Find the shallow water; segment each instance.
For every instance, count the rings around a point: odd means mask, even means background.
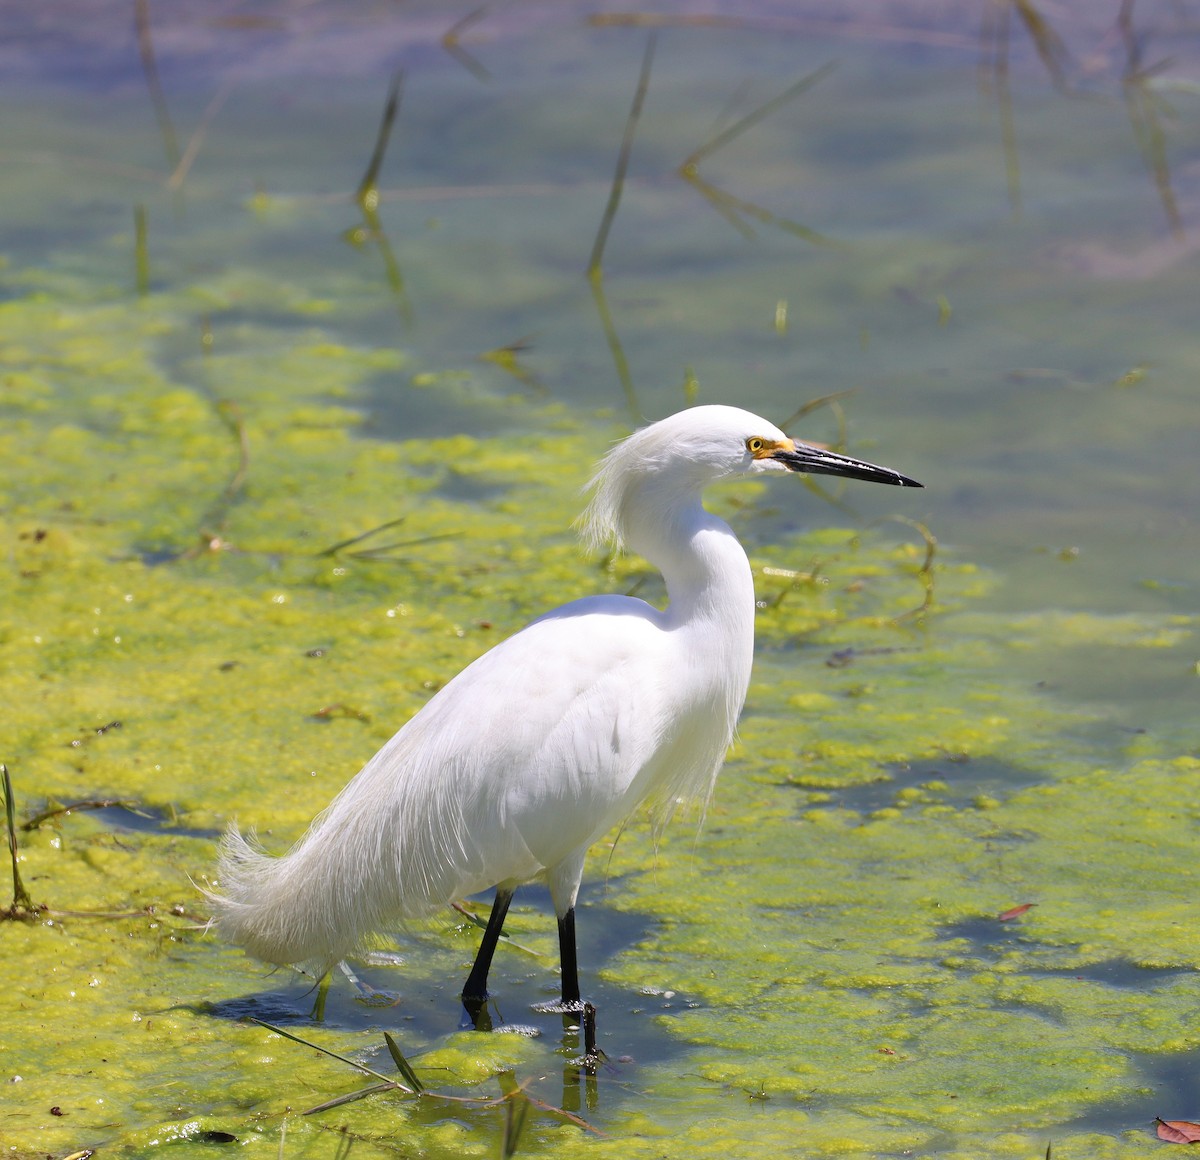
[[[231,1136],[264,1155],[496,1154],[504,1128],[498,1075],[509,1069],[546,1105],[574,1107],[603,1137],[542,1108],[530,1113],[520,1150],[559,1155],[1036,1156],[1137,1157],[1153,1148],[1152,1119],[1196,1117],[1197,581],[1195,319],[1200,160],[1200,25],[1186,6],[1137,5],[1128,36],[1111,15],[1014,6],[993,21],[964,6],[755,4],[712,10],[662,4],[647,94],[604,256],[603,304],[585,276],[650,32],[594,19],[620,7],[515,2],[441,38],[470,5],[209,7],[181,14],[140,6],[107,23],[80,9],[4,6],[0,337],[5,559],[0,658],[11,705],[3,747],[22,822],[56,806],[94,802],[20,834],[25,885],[51,912],[0,927],[8,1011],[0,1140],[9,1154],[149,1153],[173,1139],[220,1154]],[[590,463],[633,423],[696,402],[733,401],[780,420],[825,394],[839,395],[793,428],[916,476],[923,493],[851,486],[829,503],[793,486],[726,488],[713,496],[750,548],[760,589],[759,660],[741,733],[701,834],[685,820],[657,841],[643,822],[594,852],[580,915],[582,959],[610,1065],[579,1083],[559,1019],[528,1010],[555,992],[553,922],[538,890],[519,897],[493,983],[500,1016],[541,1036],[457,1034],[457,993],[477,932],[453,912],[396,938],[398,961],[351,964],[366,993],[339,978],[318,1024],[308,980],[261,969],[201,930],[215,834],[234,815],[280,850],[440,681],[551,602],[603,588],[660,592],[635,559],[604,570],[579,555],[569,529]],[[390,1029],[429,1085],[477,1104],[377,1095],[304,1118],[300,1113],[370,1080],[242,1019],[248,1013],[392,1075],[382,1032]],[[354,201],[396,69],[405,81],[373,220]],[[745,128],[696,163],[702,185],[679,176],[684,159],[746,116]],[[919,521],[939,540],[927,614],[923,535]],[[392,521],[402,522],[328,556],[321,552]],[[147,223],[140,274],[134,207]],[[808,76],[804,92],[750,116]]]

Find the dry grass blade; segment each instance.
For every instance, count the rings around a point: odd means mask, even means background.
[[[388,1032],[384,1030],[384,1038],[389,1052],[406,1085],[413,1091],[418,1094],[425,1092],[425,1086],[402,1053],[393,1036]]]
[[[331,1099],[313,1107],[304,1110],[301,1114],[306,1116],[313,1115],[356,1101],[371,1095],[386,1091],[402,1090],[397,1083],[391,1081],[386,1083],[377,1083]]]
[[[261,1026],[283,1037],[303,1045],[344,1063],[375,1078],[390,1087],[399,1087],[413,1094],[418,1094],[390,1077],[384,1075],[358,1062],[338,1053],[309,1041],[279,1027],[256,1018],[251,1018],[251,1022]]]

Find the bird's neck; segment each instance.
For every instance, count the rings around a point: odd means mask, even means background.
[[[752,573],[745,552],[727,523],[705,510],[697,496],[656,511],[654,521],[626,528],[628,547],[651,562],[663,575],[669,597],[668,620],[678,626],[704,621],[707,630],[731,641],[744,641],[746,649],[752,647],[755,603]]]
[[[697,491],[693,496],[675,496],[676,502],[660,506],[640,504],[635,507],[653,514],[642,526],[624,526],[626,544],[659,568],[666,583],[669,601],[662,624],[674,646],[678,667],[670,677],[688,711],[678,724],[689,733],[685,751],[698,759],[683,769],[684,781],[676,788],[684,796],[711,792],[712,781],[731,740],[748,691],[753,663],[755,603],[752,573],[745,553],[729,526],[703,508]]]

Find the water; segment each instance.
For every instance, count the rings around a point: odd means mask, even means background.
[[[627,1156],[660,1131],[680,1153],[793,1146],[802,1122],[812,1154],[972,1154],[999,1123],[998,1156],[1065,1133],[1090,1154],[1133,1155],[1151,1090],[1164,1117],[1192,1116],[1188,1020],[1197,960],[1186,939],[1196,804],[1198,482],[1195,427],[1200,25],[1188,6],[1138,4],[1125,31],[1110,12],[1039,10],[897,4],[665,6],[597,301],[585,276],[651,30],[591,19],[621,6],[513,2],[445,34],[470,6],[213,5],[182,13],[142,4],[101,19],[84,5],[3,6],[0,301],[113,313],[86,326],[111,340],[72,362],[51,325],[28,380],[8,379],[15,434],[81,426],[139,467],[138,487],[65,467],[52,481],[10,463],[10,529],[120,519],[161,481],[163,507],[106,546],[109,561],[157,551],[163,578],[91,572],[47,611],[11,599],[7,668],[28,712],[9,731],[19,793],[144,799],[137,811],[63,823],[59,853],[82,851],[78,877],[56,863],[44,889],[113,911],[129,892],[197,901],[185,882],[210,862],[213,832],[234,812],[292,838],[321,800],[490,630],[549,600],[557,570],[585,588],[598,578],[564,562],[573,491],[607,438],[692,401],[733,401],[781,421],[815,396],[837,395],[795,429],[887,464],[926,483],[920,494],[856,487],[839,508],[777,487],[737,514],[756,560],[832,576],[810,621],[789,603],[761,618],[762,659],[740,749],[718,793],[705,837],[619,842],[612,890],[583,911],[605,1035],[645,1068],[603,1086],[598,1116]],[[170,1025],[196,1056],[167,1082],[204,1095],[154,1102],[136,1077],[118,1120],[77,1110],[86,1141],[21,1121],[15,1140],[38,1149],[117,1139],[132,1152],[193,1105],[246,1133],[233,1105],[266,1115],[262,1147],[275,1153],[279,1111],[242,1009],[301,1010],[303,994],[181,930],[152,989],[160,1009],[223,1012]],[[395,516],[366,479],[384,459],[311,459],[301,431],[335,430],[334,408],[367,456],[463,434],[484,440],[481,474],[413,466],[454,532],[398,601],[429,587],[465,642],[427,615],[409,670],[375,648],[375,605],[410,573],[354,564],[341,603],[309,598],[291,551],[334,543]],[[249,426],[251,496],[233,505],[231,540],[276,554],[177,566],[188,503],[226,485],[229,431],[178,403],[133,424],[125,402],[172,391],[232,403]],[[132,662],[82,671],[20,650],[35,613],[64,638],[143,582],[158,603]],[[488,1051],[448,1046],[463,939],[359,975],[381,990],[416,989],[422,1050]],[[895,515],[927,525],[945,567],[924,629],[872,625],[906,607],[880,551],[917,538]],[[373,215],[354,202],[397,70],[405,79]],[[449,1152],[495,1139],[482,1111],[457,1128],[422,1112],[420,1146]],[[270,635],[255,585],[296,585],[298,636]],[[272,704],[286,688],[312,713],[334,702],[367,709],[312,733]],[[328,1029],[372,1038],[386,1018],[342,989]],[[204,1083],[233,1035],[245,1088],[232,1103]],[[866,554],[787,537],[831,525],[868,529]],[[127,726],[68,765],[62,741],[117,715]],[[166,439],[185,429],[203,441],[148,467],[139,431]],[[503,463],[501,451],[545,456],[570,453],[549,481]],[[499,972],[514,995],[542,996],[553,972]],[[635,1005],[642,988],[681,996],[666,1025]],[[138,293],[134,207],[146,212],[146,285]],[[92,935],[76,937],[75,971],[105,960]],[[543,1122],[535,1146],[566,1152],[581,1145]],[[684,159],[745,119],[744,127],[681,176]],[[124,994],[95,1025],[121,1043]],[[123,351],[143,351],[161,379],[147,388]],[[14,538],[14,594],[37,568]],[[536,1045],[513,1050],[517,1070],[546,1066]],[[1039,907],[997,929],[994,915],[1027,900]],[[320,1151],[322,1132],[296,1129],[290,1147]],[[28,1107],[62,1104],[48,1077]],[[30,338],[4,328],[14,366]],[[849,619],[819,617],[843,598],[857,602]],[[25,953],[58,956],[35,927]],[[777,107],[766,104],[808,76],[813,85]],[[190,462],[212,465],[204,480],[175,475]],[[269,463],[286,498],[267,505]],[[317,640],[335,645],[319,663],[303,655]],[[498,517],[523,530],[488,540]]]

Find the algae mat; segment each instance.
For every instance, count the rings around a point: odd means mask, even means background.
[[[989,577],[943,553],[926,569],[921,538],[834,528],[759,544],[777,490],[746,485],[714,497],[752,546],[760,594],[760,657],[741,736],[702,832],[685,820],[658,838],[640,821],[594,851],[582,913],[587,988],[599,997],[606,1063],[592,1082],[572,1069],[572,1037],[456,1033],[456,991],[476,934],[457,912],[405,933],[336,986],[324,1023],[311,1019],[308,982],[263,971],[205,931],[202,895],[220,829],[233,815],[281,850],[384,738],[460,665],[548,604],[598,589],[659,591],[638,560],[588,560],[569,531],[589,465],[621,431],[614,418],[490,393],[476,379],[407,365],[402,353],[341,346],[319,327],[322,303],[236,273],[185,293],[107,300],[64,278],[9,271],[1,310],[4,462],[1,660],[8,704],[3,755],[15,783],[20,872],[39,912],[2,924],[5,1053],[0,1138],[6,1155],[149,1154],[171,1144],[195,1154],[492,1156],[504,1150],[562,1156],[1043,1156],[1136,1157],[1157,1148],[1147,1121],[1193,1110],[1157,1106],[1196,1062],[1200,945],[1193,928],[1200,761],[1181,744],[1134,733],[1097,763],[1093,720],[1012,673],[1022,650],[1100,648],[1131,655],[1193,639],[1194,617],[1017,617],[972,610]],[[535,1023],[524,1008],[555,988],[548,915],[529,904],[515,910],[494,985],[510,1024]],[[440,404],[503,435],[376,440],[355,401],[380,385],[441,392]],[[435,1096],[386,1091],[303,1115],[374,1080],[246,1019],[249,1015],[396,1078],[382,1032],[389,1031]],[[208,332],[204,317],[270,304],[287,323]]]

